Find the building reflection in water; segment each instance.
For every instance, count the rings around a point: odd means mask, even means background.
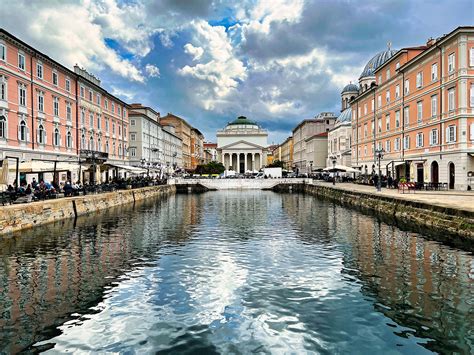
[[[57,326],[77,315],[88,312],[104,298],[104,289],[117,283],[125,272],[138,265],[144,265],[160,252],[158,245],[164,247],[168,244],[185,242],[189,236],[191,226],[200,222],[196,207],[196,195],[186,199],[177,199],[172,195],[169,199],[146,202],[137,202],[134,207],[121,207],[93,216],[82,217],[75,220],[68,220],[42,227],[0,240],[0,353],[15,353],[36,342],[58,334]],[[124,226],[133,225],[132,229]]]
[[[343,266],[342,273],[361,282],[361,292],[368,297],[373,297],[374,309],[406,328],[397,334],[403,337],[414,336],[432,340],[423,346],[432,351],[443,353],[447,351],[463,353],[464,349],[474,349],[474,328],[473,299],[474,265],[472,265],[472,255],[434,241],[429,241],[417,234],[404,231],[380,221],[371,216],[327,202],[322,202],[312,197],[302,198],[296,195],[284,195],[282,199],[285,210],[300,230],[302,236],[325,235],[319,230],[314,230],[314,219],[318,218],[318,227],[328,228],[327,237],[337,241],[343,251]],[[321,213],[328,223],[321,223]],[[311,211],[309,219],[307,211]]]

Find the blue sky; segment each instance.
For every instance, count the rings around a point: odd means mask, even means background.
[[[215,131],[239,115],[245,115],[257,121],[269,131],[269,143],[283,141],[300,120],[312,117],[323,111],[340,112],[340,91],[349,81],[356,82],[366,62],[390,42],[393,48],[424,44],[429,37],[438,37],[461,25],[472,25],[474,21],[474,0],[433,1],[381,0],[349,1],[270,0],[230,1],[206,0],[84,0],[80,1],[58,0],[29,1],[25,0],[5,0],[2,6],[2,25],[9,31],[71,68],[76,62],[101,78],[104,87],[130,103],[137,102],[154,107],[163,115],[172,112],[185,118],[204,133],[208,141],[215,141]]]

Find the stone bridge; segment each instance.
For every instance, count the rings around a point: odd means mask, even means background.
[[[279,185],[290,185],[288,186],[298,185],[311,184],[313,179],[303,178],[285,178],[263,179],[247,179],[243,178],[231,179],[207,179],[203,178],[197,179],[193,179],[173,178],[169,180],[169,184],[180,186],[196,186],[200,185],[210,190],[240,189],[271,189]]]

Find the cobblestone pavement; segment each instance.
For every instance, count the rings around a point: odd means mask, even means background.
[[[392,189],[382,188],[382,192],[377,192],[375,187],[350,183],[336,183],[335,188],[340,189],[365,193],[370,193],[397,198],[420,202],[451,208],[474,212],[474,191],[457,191],[453,190],[447,191],[422,191],[399,193],[397,189]],[[328,187],[334,187],[331,183],[316,181],[313,184]]]

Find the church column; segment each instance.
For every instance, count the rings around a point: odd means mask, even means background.
[[[222,152],[222,163],[224,166],[225,167],[226,167],[225,162],[225,154],[226,153]]]
[[[252,171],[257,170],[255,164],[255,153],[251,153],[252,155]]]
[[[239,173],[240,173],[240,153],[237,153],[237,163],[236,172]]]
[[[248,161],[247,163],[248,157],[248,153],[245,153],[244,156],[244,174],[248,169],[247,165]]]

